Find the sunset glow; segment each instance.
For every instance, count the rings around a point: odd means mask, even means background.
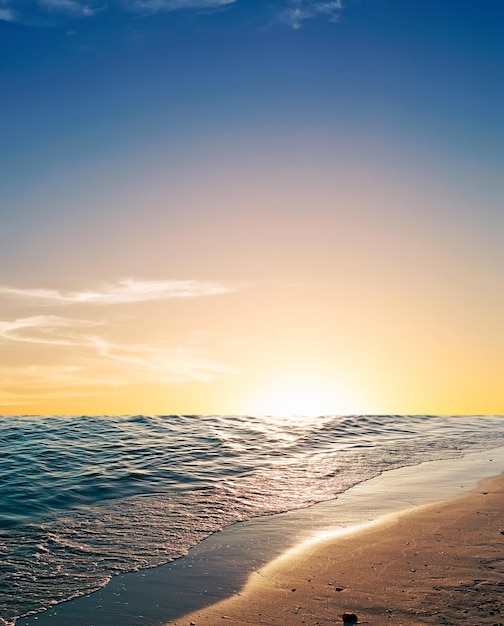
[[[255,406],[252,402],[252,412],[256,414],[284,416],[302,416],[311,417],[335,414],[335,407],[339,409],[339,414],[346,414],[354,412],[359,403],[352,399],[346,394],[340,391],[336,387],[315,378],[311,379],[307,377],[293,376],[292,378],[279,381],[272,381],[269,387],[263,390],[259,388],[257,401]]]
[[[313,415],[352,413],[504,413],[504,264],[501,157],[497,147],[504,142],[498,93],[503,63],[500,3],[467,4],[413,2],[414,10],[399,2],[205,2],[151,3],[147,15],[134,3],[66,3],[5,2],[0,10],[4,128],[0,177],[1,244],[0,285],[0,408],[2,413],[220,413]]]

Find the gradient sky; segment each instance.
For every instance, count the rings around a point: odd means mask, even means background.
[[[0,411],[5,413],[504,413],[504,74],[503,1],[487,0],[129,0],[0,0]]]

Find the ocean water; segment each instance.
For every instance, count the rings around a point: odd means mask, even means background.
[[[492,416],[327,416],[311,419],[238,416],[53,416],[11,416],[0,419],[0,624],[14,624],[17,617],[34,613],[104,586],[114,575],[166,563],[180,556],[210,534],[230,524],[261,515],[306,507],[316,502],[333,499],[353,486],[390,469],[432,460],[456,458],[467,453],[504,445],[504,417]]]

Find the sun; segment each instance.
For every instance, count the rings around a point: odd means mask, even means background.
[[[352,407],[356,408],[349,394],[342,391],[337,385],[320,379],[302,376],[280,380],[270,385],[258,395],[253,405],[255,414],[280,416],[314,416],[344,414],[353,412]]]

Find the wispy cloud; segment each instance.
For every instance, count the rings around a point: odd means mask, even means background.
[[[51,25],[69,18],[73,19],[91,17],[103,12],[124,12],[139,16],[185,10],[198,11],[213,11],[233,4],[239,0],[111,0],[107,1],[101,0],[26,0],[22,3],[17,0],[0,0],[0,20],[36,25]]]
[[[192,346],[173,346],[160,344],[126,343],[113,340],[106,335],[112,331],[105,323],[50,315],[21,318],[10,321],[0,320],[0,343],[7,345],[12,342],[33,344],[33,350],[38,346],[40,352],[32,352],[30,365],[23,367],[4,364],[0,369],[0,398],[12,399],[19,396],[47,398],[61,392],[61,398],[72,393],[72,389],[87,387],[97,393],[98,389],[114,388],[130,384],[146,383],[165,384],[193,381],[210,381],[218,377],[236,373],[236,369],[225,365],[212,358],[210,351]],[[100,333],[89,331],[98,329]],[[45,348],[50,350],[41,352]]]
[[[97,396],[106,394],[110,388],[114,386],[114,378],[105,379],[105,387],[96,388],[96,383],[90,380],[89,375],[84,368],[75,365],[55,364],[45,364],[43,365],[15,366],[0,366],[0,379],[2,383],[0,389],[0,405],[5,406],[11,406],[36,404],[42,400],[66,399],[74,397]]]
[[[332,21],[338,21],[340,12],[343,8],[342,0],[290,0],[289,4],[284,9],[280,10],[277,16],[277,21],[284,23],[296,30],[301,28],[305,21],[321,17],[325,17]]]
[[[0,20],[29,24],[50,25],[69,19],[88,18],[107,12],[121,12],[138,17],[178,11],[209,12],[228,8],[246,0],[81,0],[26,0],[21,3],[17,0],[0,0]],[[299,29],[305,21],[317,18],[325,18],[336,22],[343,7],[342,0],[279,0],[272,9],[277,12],[272,22],[288,24],[292,29]],[[262,10],[258,2],[258,11]]]
[[[141,381],[163,383],[182,383],[190,380],[209,381],[220,375],[234,374],[237,370],[217,362],[211,358],[208,351],[189,347],[180,347],[167,349],[141,344],[125,345],[107,341],[102,338],[94,337],[92,342],[100,355],[119,363],[123,374],[126,370],[133,374],[136,382]]]
[[[96,327],[100,322],[68,318],[51,315],[42,315],[24,318],[20,318],[12,321],[4,321],[0,320],[0,338],[18,342],[58,346],[82,346],[87,344],[76,331],[85,328]]]
[[[17,17],[14,11],[10,8],[4,8],[0,7],[0,21],[13,22],[17,21]]]
[[[87,2],[76,0],[38,0],[38,4],[41,8],[54,13],[61,13],[76,17],[82,16],[83,17],[93,16],[99,7],[96,3],[87,1]]]
[[[123,5],[125,9],[133,13],[142,14],[151,14],[182,10],[205,10],[203,11],[213,10],[233,4],[239,0],[124,0]]]
[[[99,289],[95,289],[67,292],[57,290],[43,289],[19,288],[7,286],[0,286],[0,295],[17,298],[34,302],[43,302],[62,305],[78,304],[101,305],[123,304],[175,298],[192,298],[216,295],[227,293],[235,290],[230,286],[214,282],[182,281],[173,280],[163,281],[139,281],[132,279],[123,279],[114,284],[105,285]]]
[[[100,12],[105,11],[109,7],[108,3],[100,0],[0,0],[0,20],[35,26],[51,26],[71,19],[88,18],[93,16]]]
[[[161,324],[154,332],[142,318],[143,308],[134,316],[107,318],[107,306],[126,306],[141,302],[167,300],[175,298],[191,299],[227,293],[233,290],[230,286],[214,282],[190,281],[143,281],[126,279],[95,289],[75,291],[65,291],[54,289],[34,289],[0,286],[0,297],[17,299],[16,308],[22,307],[29,313],[12,319],[0,319],[0,347],[3,357],[0,366],[0,404],[13,405],[82,395],[112,393],[119,387],[132,384],[170,384],[194,381],[208,381],[237,372],[213,357],[212,334],[204,333],[197,337],[190,331],[186,340],[171,335],[170,328]],[[61,305],[73,306],[79,310],[79,316],[53,314],[55,309],[61,310]],[[49,314],[33,314],[33,309],[41,303],[53,309]],[[135,339],[125,334],[125,320],[131,325]],[[101,318],[94,318],[98,309]]]
[[[81,389],[72,391],[67,390],[63,391],[54,389],[47,389],[47,381],[42,382],[40,386],[31,390],[24,389],[17,391],[11,391],[0,388],[0,405],[3,407],[17,407],[21,405],[26,406],[32,405],[35,407],[42,401],[55,400],[62,399],[67,400],[73,397],[81,399],[84,397],[107,395],[104,391],[85,390]],[[2,375],[2,370],[0,370],[0,375]]]

